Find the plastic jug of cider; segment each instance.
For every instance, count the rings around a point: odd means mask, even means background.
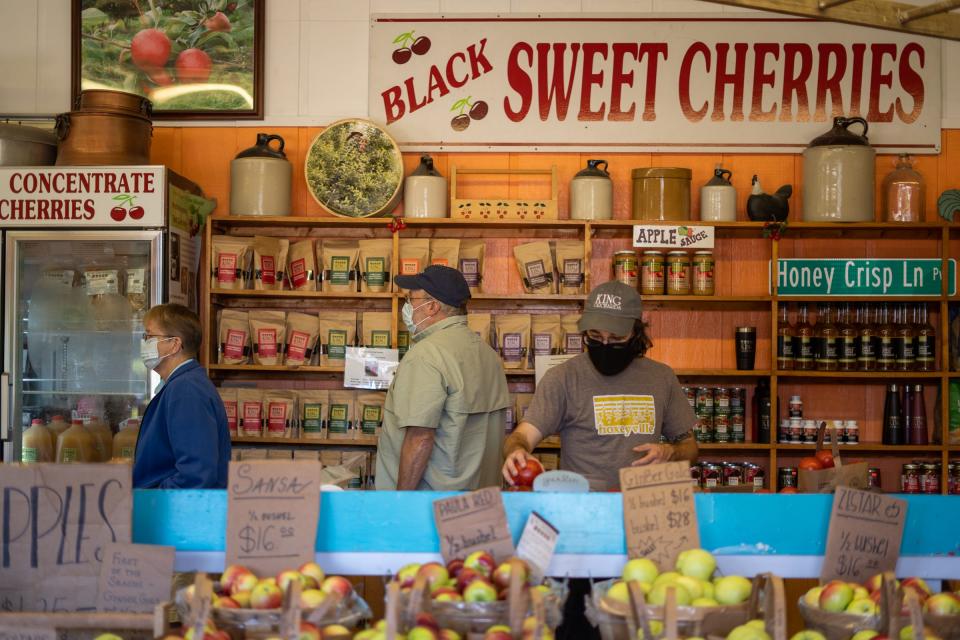
[[[62,415],[57,414],[57,415],[52,416],[46,426],[51,433],[55,444],[58,436],[70,427],[70,424],[64,419]]]
[[[85,427],[91,436],[96,459],[91,461],[102,462],[109,462],[112,456],[113,438],[113,434],[110,428],[96,415],[91,415],[87,421]]]
[[[82,419],[73,419],[70,427],[60,434],[57,440],[56,463],[83,463],[96,461],[96,454],[94,449],[92,436],[84,426]]]
[[[41,419],[33,419],[30,427],[23,432],[21,448],[21,461],[25,464],[44,462],[53,462],[55,453],[55,439],[53,435],[42,423]]]
[[[133,462],[135,454],[135,450],[140,426],[140,422],[138,418],[130,418],[114,437],[113,444],[113,455],[115,461],[128,461]]]

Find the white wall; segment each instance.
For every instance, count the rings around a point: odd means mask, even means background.
[[[735,12],[744,10],[691,0],[267,0],[265,99],[265,125],[312,125],[326,123],[339,118],[366,115],[369,15],[376,13],[464,13],[609,12],[628,13],[667,12]],[[70,74],[70,0],[0,0],[0,114],[51,114],[69,110]],[[942,53],[943,93],[943,127],[960,129],[960,71],[950,63],[960,58],[960,43],[945,40]],[[240,126],[252,124],[241,120]]]

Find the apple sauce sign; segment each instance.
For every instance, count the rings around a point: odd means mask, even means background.
[[[405,150],[597,151],[738,152],[797,153],[829,128],[835,116],[861,116],[869,122],[870,143],[883,152],[939,153],[941,119],[941,49],[937,39],[885,31],[880,41],[872,29],[792,17],[706,13],[692,14],[451,16],[399,14],[371,17],[368,93],[369,118],[385,127]]]

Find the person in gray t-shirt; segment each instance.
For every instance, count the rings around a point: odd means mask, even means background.
[[[651,344],[644,330],[640,297],[636,290],[620,282],[614,281],[597,286],[590,294],[578,328],[584,333],[587,351],[550,370],[537,387],[534,398],[521,423],[504,443],[503,477],[512,485],[514,476],[543,438],[559,433],[562,445],[561,468],[587,477],[592,491],[619,490],[619,468],[677,460],[695,460],[699,452],[692,434],[696,417],[673,371],[668,366],[643,356]],[[660,443],[662,434],[668,442]]]

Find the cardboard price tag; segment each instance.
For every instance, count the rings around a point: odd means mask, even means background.
[[[835,494],[828,533],[827,545],[820,578],[822,582],[837,579],[852,582],[860,582],[878,573],[895,570],[901,544],[907,509],[906,501],[871,492],[862,491],[846,487],[838,487]]]
[[[272,575],[313,559],[320,508],[320,464],[316,461],[266,461],[230,462],[228,489],[228,515],[226,564],[241,564],[261,575]]]
[[[529,516],[519,541],[516,552],[517,557],[527,561],[531,568],[533,573],[537,580],[542,579],[550,565],[559,536],[559,531],[548,521],[534,511]]]
[[[151,613],[156,605],[170,599],[175,555],[175,547],[127,544],[110,544],[105,547],[98,586],[97,611],[105,612]]]
[[[672,567],[681,551],[699,547],[699,534],[689,462],[681,461],[620,469],[620,476],[623,500],[624,524],[629,558],[645,557],[652,560],[662,567]]]
[[[131,467],[127,465],[82,464],[66,465],[40,464],[26,466],[0,465],[0,515],[5,533],[0,539],[0,609],[7,611],[69,612],[94,610],[101,564],[105,546],[113,542],[129,543],[131,534],[132,493]]]
[[[499,488],[490,487],[473,492],[434,501],[434,517],[440,540],[441,552],[445,562],[459,558],[463,558],[475,551],[488,551],[498,563],[506,560],[514,554],[512,536],[507,521],[501,493]]]

